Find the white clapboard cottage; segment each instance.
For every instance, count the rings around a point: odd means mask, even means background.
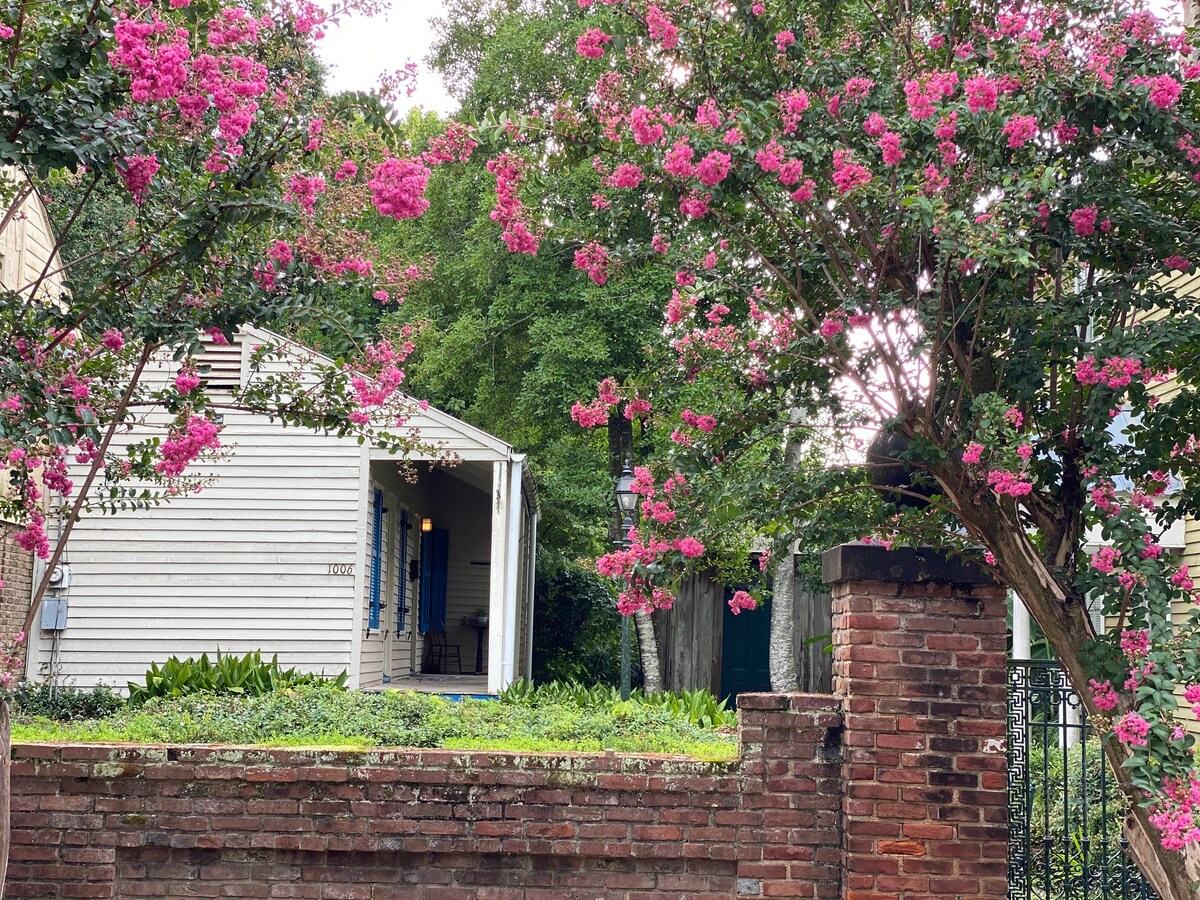
[[[241,411],[226,412],[221,439],[229,454],[197,467],[213,479],[205,489],[152,509],[84,518],[69,538],[65,559],[68,569],[32,636],[30,672],[80,686],[141,681],[150,662],[222,651],[239,655],[256,649],[288,666],[329,674],[347,671],[350,686],[368,689],[436,684],[444,692],[493,692],[530,673],[537,518],[536,496],[524,457],[506,443],[432,407],[411,419],[425,443],[444,446],[458,459],[451,465],[416,456],[415,480],[406,479],[398,457],[356,441],[271,422],[264,416]],[[232,346],[208,345],[203,355],[210,386],[245,381],[251,346],[280,338],[247,328]]]

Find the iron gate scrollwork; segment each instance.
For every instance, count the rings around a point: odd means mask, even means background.
[[[1102,753],[1099,738],[1092,733],[1084,707],[1057,662],[1009,661],[1008,720],[1009,864],[1008,900],[1158,900],[1156,895],[1129,856],[1122,829],[1127,802],[1115,784]]]

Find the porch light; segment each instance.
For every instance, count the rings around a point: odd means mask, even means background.
[[[429,517],[422,517],[420,523],[420,531],[423,533],[430,533],[433,529],[432,519]]]
[[[639,495],[632,490],[634,479],[630,466],[626,464],[623,468],[621,475],[617,482],[614,492],[618,511],[623,519],[632,519],[639,503]]]

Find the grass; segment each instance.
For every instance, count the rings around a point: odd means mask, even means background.
[[[729,761],[738,755],[735,735],[696,725],[665,708],[608,703],[582,709],[573,703],[525,705],[473,699],[449,701],[434,695],[392,691],[373,695],[314,684],[256,697],[223,697],[206,694],[156,699],[136,708],[124,708],[105,718],[63,722],[18,714],[13,721],[13,741],[24,742],[241,744],[274,747],[316,746],[352,749],[399,747],[528,752],[599,751],[682,754],[708,761]]]

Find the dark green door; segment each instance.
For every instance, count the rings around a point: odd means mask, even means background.
[[[727,586],[723,606],[722,663],[720,693],[724,696],[735,696],[741,692],[770,692],[769,666],[770,600],[765,600],[758,608],[734,615],[727,605],[734,589]]]

